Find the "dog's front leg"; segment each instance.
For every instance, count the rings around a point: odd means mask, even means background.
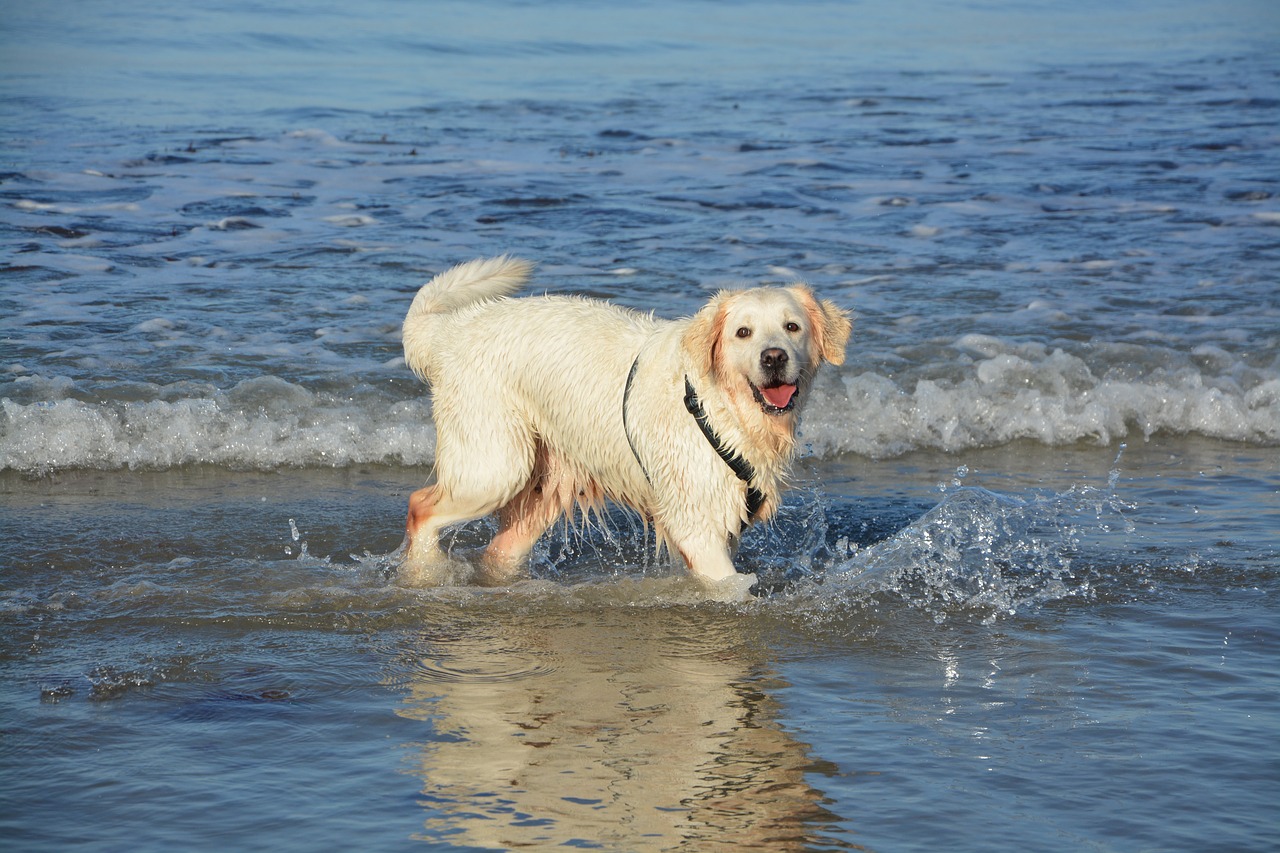
[[[677,541],[675,545],[690,572],[718,595],[724,594],[726,600],[740,600],[749,597],[749,590],[756,580],[755,574],[741,574],[736,571],[733,561],[736,541],[733,537],[704,532]]]

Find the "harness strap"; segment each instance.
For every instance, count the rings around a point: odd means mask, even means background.
[[[684,403],[710,445],[733,472],[747,486],[745,498],[747,517],[741,526],[744,531],[766,501],[765,494],[753,485],[755,473],[753,466],[739,454],[733,452],[726,447],[709,423],[706,413],[690,381],[686,375]],[[621,413],[624,432],[630,449],[647,482],[652,482],[648,472],[636,448],[629,429],[628,416],[629,400],[640,357],[638,354],[630,369],[624,387]]]
[[[628,422],[628,404],[633,383],[638,367],[639,353],[631,366],[625,384],[622,405],[622,421],[625,435],[631,451],[647,481],[651,483],[649,475],[632,439]]]
[[[752,484],[755,473],[753,466],[744,458],[726,447],[709,423],[706,413],[690,381],[686,375],[685,380],[685,406],[716,453],[747,486],[746,497],[747,520],[743,524],[743,531],[765,502],[765,495]]]

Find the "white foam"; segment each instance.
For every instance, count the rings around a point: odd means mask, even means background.
[[[880,459],[917,449],[961,450],[1029,440],[1053,447],[1085,441],[1103,445],[1154,433],[1193,434],[1265,446],[1280,445],[1280,374],[1247,367],[1225,350],[1204,346],[1178,360],[1159,362],[1156,348],[1144,348],[1139,355],[1157,363],[1138,369],[1130,346],[1090,363],[1065,351],[970,334],[953,344],[955,361],[972,358],[946,375],[909,379],[856,368],[823,374],[806,409],[802,439],[816,456],[854,453]],[[371,463],[426,465],[432,462],[435,440],[426,396],[398,399],[365,385],[342,395],[317,392],[272,376],[244,381],[225,391],[206,386],[123,386],[99,402],[85,402],[71,380],[22,374],[15,377],[27,401],[0,399],[0,468],[35,473],[64,469],[161,469],[192,464],[212,464],[238,469],[268,469],[285,466],[340,466]],[[142,323],[147,330],[164,333],[168,322],[159,319]]]
[[[215,391],[206,396],[88,403],[68,398],[26,404],[0,399],[0,468],[36,473],[75,468],[106,469],[162,469],[191,464],[213,464],[238,469],[269,469],[286,466],[341,466],[366,463],[429,464],[434,454],[434,436],[425,399],[407,401],[356,399],[319,394],[278,379],[267,378],[242,382],[229,391]]]
[[[362,214],[348,214],[344,215],[336,215],[324,217],[324,221],[342,227],[347,227],[351,228],[368,226],[377,224],[377,220],[370,216]]]
[[[325,130],[313,128],[294,130],[286,134],[289,139],[306,141],[319,143],[323,145],[338,147],[343,144],[332,134]]]
[[[206,227],[214,231],[229,231],[259,228],[260,226],[255,223],[249,218],[237,216],[232,216],[208,223]]]
[[[819,455],[852,452],[880,458],[924,447],[953,451],[1029,439],[1052,447],[1086,441],[1105,445],[1137,434],[1148,438],[1157,433],[1190,434],[1263,445],[1280,444],[1280,377],[1274,372],[1250,368],[1224,351],[1198,351],[1196,360],[1147,347],[1141,354],[1157,364],[1136,368],[1127,347],[1109,353],[1102,347],[1101,357],[1089,364],[1079,356],[1034,344],[1018,345],[973,335],[958,340],[956,349],[981,355],[969,364],[953,368],[950,375],[900,380],[874,371],[850,371],[826,379],[813,395],[804,425],[804,441]]]

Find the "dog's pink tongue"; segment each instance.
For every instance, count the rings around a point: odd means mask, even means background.
[[[796,391],[796,385],[783,384],[772,388],[761,388],[760,391],[765,400],[772,406],[779,409],[784,409],[789,405]]]

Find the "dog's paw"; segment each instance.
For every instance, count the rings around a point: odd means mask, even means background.
[[[737,603],[750,601],[754,598],[752,590],[758,580],[755,574],[735,574],[718,581],[704,581],[710,600],[726,603]]]
[[[395,580],[399,586],[417,588],[427,588],[467,584],[473,571],[470,565],[449,558],[443,555],[434,555],[430,557],[403,557],[396,569]]]
[[[395,576],[396,583],[401,586],[419,588],[434,587],[444,585],[447,581],[447,574],[444,565],[421,561],[404,561],[397,568]]]
[[[505,562],[497,562],[489,560],[484,560],[472,571],[471,584],[484,587],[506,587],[526,578],[527,574],[521,564],[509,564]]]

